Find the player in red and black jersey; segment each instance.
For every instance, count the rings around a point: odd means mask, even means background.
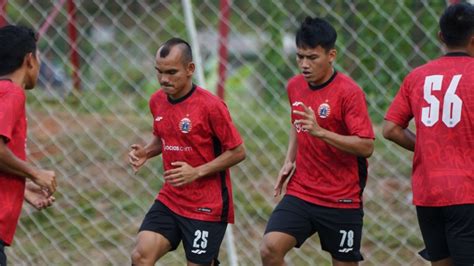
[[[36,49],[36,38],[34,33],[31,29],[11,25],[0,28],[0,265],[6,265],[6,257],[3,247],[11,245],[21,211],[22,205],[24,199],[38,209],[50,206],[55,198],[51,196],[56,189],[55,172],[39,169],[26,162],[26,150],[27,126],[25,104],[25,91],[34,88],[38,76],[40,64],[39,55]],[[27,178],[33,182],[25,183]]]
[[[323,249],[331,254],[334,265],[356,265],[362,258],[359,250],[361,238],[363,217],[362,202],[362,194],[367,178],[367,158],[372,154],[374,135],[366,104],[364,93],[352,79],[341,73],[336,72],[332,65],[336,57],[335,43],[337,35],[333,27],[323,19],[306,17],[296,35],[297,63],[302,73],[290,79],[287,86],[287,90],[292,112],[289,145],[285,162],[279,174],[275,189],[275,196],[280,195],[284,182],[289,178],[286,194],[272,213],[266,229],[260,253],[264,265],[283,265],[285,253],[294,247],[300,247],[307,238],[318,232]]]
[[[474,57],[474,6],[466,3],[449,6],[441,17],[439,37],[448,49],[446,54],[415,69],[405,78],[385,117],[384,136],[410,151],[414,151],[413,169],[412,174],[413,202],[416,207],[419,223],[426,249],[419,253],[434,265],[474,265]],[[416,134],[407,128],[411,118],[415,118]]]
[[[152,95],[149,104],[153,119],[153,140],[144,147],[136,144],[132,145],[129,155],[131,165],[136,172],[149,158],[162,154],[165,182],[156,199],[141,225],[136,246],[132,254],[132,264],[137,265],[153,265],[161,257],[169,251],[176,249],[182,240],[189,265],[216,265],[219,249],[228,223],[234,223],[234,212],[229,168],[246,158],[242,140],[232,121],[226,105],[222,100],[191,82],[195,67],[192,61],[192,52],[190,46],[183,40],[174,37],[161,46],[156,55],[156,71],[162,88]]]

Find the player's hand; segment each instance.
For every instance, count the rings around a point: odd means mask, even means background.
[[[38,185],[40,188],[46,192],[48,197],[52,195],[56,190],[57,186],[56,179],[56,174],[54,171],[39,169],[36,170],[31,179],[34,183]]]
[[[274,197],[276,197],[280,195],[282,191],[283,186],[288,177],[292,177],[291,176],[294,172],[295,167],[294,163],[290,162],[288,162],[284,164],[279,173],[276,185],[274,187]]]
[[[198,178],[199,176],[198,170],[185,162],[178,161],[176,162],[172,162],[171,165],[175,167],[177,167],[164,172],[164,176],[165,182],[167,182],[173,186],[178,187],[192,182]]]
[[[304,129],[308,131],[311,135],[318,137],[322,137],[324,133],[325,130],[318,125],[320,124],[317,123],[314,110],[310,107],[308,107],[302,103],[298,103],[303,107],[303,111],[293,110],[293,113],[301,116],[302,118],[294,121],[295,124],[300,124],[302,129]]]
[[[55,199],[56,198],[52,196],[48,196],[48,194],[37,185],[31,182],[27,182],[25,188],[25,195],[24,197],[27,202],[31,205],[38,210],[41,210],[46,208],[50,206],[54,203]]]
[[[137,144],[134,144],[130,146],[130,151],[128,154],[129,160],[129,164],[131,165],[135,175],[138,171],[144,164],[147,160],[147,154],[145,149],[141,145]]]

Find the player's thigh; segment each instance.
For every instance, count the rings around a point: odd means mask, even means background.
[[[315,205],[313,209],[314,216],[313,217],[314,221],[318,224],[318,233],[320,238],[322,249],[330,253],[333,259],[340,262],[357,262],[363,260],[360,250],[363,222],[363,209],[349,209],[329,208]]]
[[[270,242],[265,243],[267,241],[272,240],[266,236],[274,232],[284,233],[293,237],[297,241],[293,246],[299,248],[304,242],[308,238],[316,232],[316,228],[311,221],[309,212],[308,211],[310,203],[293,196],[285,195],[274,210],[271,215],[266,227],[265,231],[264,244],[271,244]]]
[[[444,212],[446,223],[446,237],[451,257],[455,265],[474,265],[474,204],[468,204],[464,205],[460,205],[444,207]]]
[[[181,240],[181,233],[174,214],[172,211],[159,201],[155,201],[151,208],[147,213],[140,227],[137,242],[136,251],[147,252],[143,254],[149,254],[148,252],[155,254],[162,255],[167,252],[176,249]]]
[[[275,231],[272,231],[265,234],[263,238],[263,244],[264,248],[268,250],[268,252],[274,255],[284,256],[287,252],[297,245],[297,239],[293,236],[287,233]]]
[[[449,247],[447,243],[445,227],[445,219],[443,213],[442,207],[425,207],[417,206],[416,209],[419,227],[424,241],[425,247],[426,248],[418,253],[425,259],[429,261],[438,261],[450,257]]]
[[[139,254],[140,258],[149,261],[155,262],[169,251],[172,249],[172,245],[168,239],[162,235],[158,233],[150,231],[141,231],[138,235],[136,245],[133,252]]]
[[[189,265],[197,264],[198,265],[210,265],[214,262],[218,261],[219,250],[227,227],[227,223],[219,222],[213,222],[201,221],[178,216],[178,222],[182,235],[183,245]]]

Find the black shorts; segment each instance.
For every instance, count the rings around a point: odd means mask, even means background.
[[[213,222],[201,221],[187,218],[177,215],[157,199],[146,215],[140,228],[139,231],[150,231],[158,233],[168,239],[172,247],[175,251],[182,239],[183,245],[186,255],[188,261],[198,264],[209,264],[214,261],[218,264],[218,255],[220,247],[226,231],[227,223],[219,222]]]
[[[295,237],[297,242],[296,247],[299,248],[304,242],[308,238],[316,232],[319,234],[322,249],[330,253],[334,259],[341,261],[362,261],[363,258],[360,252],[360,248],[363,220],[363,209],[350,209],[330,208],[317,205],[310,203],[293,196],[285,195],[273,212],[266,227],[265,234],[271,232],[282,232]]]
[[[465,205],[458,205],[442,207],[416,207],[419,225],[426,248],[419,253],[425,259],[431,261],[436,261],[450,257],[453,259],[454,265],[474,265],[474,204],[467,204]]]
[[[7,260],[5,252],[5,246],[6,246],[3,241],[0,240],[0,266],[6,266],[7,264]]]

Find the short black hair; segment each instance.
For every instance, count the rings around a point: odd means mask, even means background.
[[[333,26],[325,20],[317,17],[313,18],[308,16],[302,23],[296,34],[296,46],[299,48],[315,48],[319,45],[327,51],[334,48],[337,37],[337,34]]]
[[[467,3],[458,3],[450,6],[446,9],[440,19],[439,24],[441,32],[441,35],[445,44],[449,47],[461,47],[467,45],[469,40],[474,34],[474,5]]]
[[[0,75],[6,75],[12,73],[19,68],[20,68],[23,63],[25,56],[29,53],[36,54],[36,50],[37,48],[36,43],[38,39],[36,33],[32,29],[22,26],[8,25],[0,28]]]
[[[182,52],[182,54],[183,64],[187,64],[193,61],[192,50],[189,44],[184,40],[180,38],[175,38],[170,39],[164,43],[161,47],[161,49],[159,55],[162,58],[167,57],[170,52],[172,47],[179,45]]]

